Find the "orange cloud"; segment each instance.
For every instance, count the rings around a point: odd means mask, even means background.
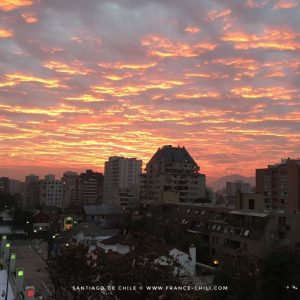
[[[209,20],[213,21],[219,18],[222,18],[227,16],[231,14],[231,10],[229,9],[225,9],[227,10],[220,11],[214,10],[208,13],[208,16]]]
[[[1,0],[0,3],[0,10],[5,11],[10,11],[20,7],[32,5],[33,3],[33,1],[31,0]]]
[[[284,77],[286,76],[285,72],[284,72],[281,70],[276,70],[269,72],[267,75],[267,77],[273,78],[274,77]]]
[[[34,14],[30,13],[23,13],[22,16],[26,23],[32,24],[37,22],[38,20]]]
[[[56,107],[48,107],[47,109],[37,108],[30,108],[22,106],[16,106],[6,105],[0,104],[0,110],[1,110],[14,113],[31,114],[45,115],[50,116],[60,116],[61,114],[68,113],[82,113],[89,114],[93,112],[87,109],[80,109],[77,107],[65,105],[61,105]]]
[[[237,96],[239,96],[243,98],[250,98],[254,99],[261,98],[268,98],[276,100],[291,100],[297,91],[296,90],[292,90],[282,87],[278,87],[258,88],[248,87],[250,86],[247,87],[242,87],[231,89],[231,93]]]
[[[175,94],[175,97],[179,99],[192,99],[209,98],[216,98],[220,96],[220,94],[218,92],[214,91],[202,91],[204,92],[194,93],[181,93]]]
[[[81,96],[75,97],[68,97],[64,99],[71,101],[86,102],[101,102],[105,101],[105,100],[98,97],[92,96],[94,95],[88,95],[86,94]]]
[[[205,78],[209,79],[213,79],[228,78],[229,75],[225,74],[213,73],[206,73],[202,72],[200,73],[197,72],[193,73],[185,73],[185,76],[188,77]]]
[[[147,64],[137,64],[123,63],[117,62],[119,63],[107,63],[97,64],[101,67],[106,68],[123,70],[124,69],[141,70],[143,70],[151,68],[156,66],[158,64],[155,62]]]
[[[8,82],[2,84],[10,86],[15,84],[12,84],[13,81],[16,84],[22,82],[34,82],[43,84],[47,87],[51,88],[66,87],[63,85],[61,85],[57,79],[45,79],[38,77],[17,73],[14,74],[8,74],[4,75],[8,78]]]
[[[223,41],[230,42],[234,43],[234,47],[237,49],[244,49],[267,48],[281,50],[296,50],[300,48],[300,42],[296,41],[297,34],[289,30],[270,29],[266,29],[263,34],[258,35],[256,34],[249,34],[242,32],[229,32],[225,34],[222,38]]]
[[[269,0],[264,0],[266,1],[258,0],[247,0],[246,2],[246,6],[250,8],[261,8],[268,4],[271,1]]]
[[[169,81],[157,82],[152,82],[148,84],[132,86],[131,85],[119,87],[109,86],[95,86],[94,85],[93,90],[102,94],[106,94],[117,97],[122,97],[135,95],[139,95],[139,94],[148,90],[155,89],[160,89],[164,90],[166,89],[170,89],[176,86],[180,86],[185,84],[186,83],[182,81],[170,80]]]
[[[232,58],[222,59],[224,58],[219,59],[215,59],[210,62],[213,63],[220,64],[228,66],[232,66],[235,68],[247,69],[252,70],[256,70],[258,69],[258,65],[256,61],[254,59],[246,58],[240,58],[236,57],[238,58]]]
[[[207,42],[202,42],[195,44],[190,44],[179,42],[172,43],[169,39],[156,35],[151,35],[146,37],[141,40],[142,45],[151,49],[147,53],[152,56],[165,57],[195,57],[204,52],[214,50],[218,45]]]
[[[82,66],[82,64],[78,61],[73,62],[75,63],[69,64],[68,64],[56,61],[51,61],[49,62],[44,64],[44,67],[48,68],[57,72],[70,74],[71,75],[86,75],[91,72],[90,71],[90,70]]]
[[[2,28],[0,28],[0,39],[3,38],[8,38],[13,36],[13,35],[12,31]]]
[[[295,7],[298,6],[298,3],[291,1],[280,1],[276,3],[273,8],[276,9],[290,9]]]
[[[194,34],[200,32],[200,28],[191,26],[189,26],[185,28],[185,32],[192,33]]]

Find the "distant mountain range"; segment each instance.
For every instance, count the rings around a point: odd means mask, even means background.
[[[209,181],[209,178],[207,185],[212,188],[213,188],[214,191],[222,190],[225,186],[226,187],[226,181],[233,182],[237,180],[243,180],[243,181],[251,184],[251,186],[255,186],[255,177],[248,177],[237,174],[232,174],[234,175],[230,175],[224,176],[216,180]]]

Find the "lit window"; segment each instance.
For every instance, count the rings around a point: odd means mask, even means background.
[[[218,225],[216,229],[218,232],[221,228],[221,225]]]
[[[215,230],[216,229],[216,225],[215,223],[212,227],[212,230]]]
[[[250,232],[249,230],[245,230],[244,232],[244,236],[247,237],[249,237],[247,236],[251,233]]]

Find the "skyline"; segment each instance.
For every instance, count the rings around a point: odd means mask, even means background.
[[[237,173],[246,176],[254,176],[255,170],[277,162],[286,157],[298,158],[300,150],[300,109],[299,94],[300,46],[299,21],[300,6],[298,1],[236,1],[192,1],[143,1],[139,0],[107,1],[91,0],[87,2],[68,0],[64,1],[2,0],[0,7],[0,175],[17,174],[13,178],[19,179],[31,173],[52,173],[61,174],[62,170],[82,171],[89,169],[103,172],[104,161],[110,156],[136,157],[143,160],[143,166],[162,145],[184,146],[200,166],[201,173],[214,178]]]

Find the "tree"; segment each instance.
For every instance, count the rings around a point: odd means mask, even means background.
[[[0,211],[5,211],[3,210],[14,208],[12,207],[17,207],[17,200],[15,195],[11,195],[3,193],[0,193]]]
[[[257,269],[255,262],[248,257],[239,257],[232,259],[224,257],[221,261],[219,268],[215,273],[214,280],[213,284],[220,286],[228,286],[228,291],[219,291],[213,293],[213,299],[220,299],[240,300],[238,299],[251,300],[256,299],[257,289],[258,276]]]
[[[89,291],[80,291],[74,290],[73,286],[84,286],[92,284],[92,279],[97,278],[98,269],[96,268],[90,263],[91,259],[87,256],[87,252],[88,248],[84,246],[77,246],[75,247],[71,246],[67,247],[67,246],[61,249],[61,254],[54,257],[48,258],[47,262],[47,266],[49,274],[50,280],[52,281],[55,291],[54,299],[68,299],[70,295],[75,299],[87,299],[93,294]]]
[[[245,300],[260,299],[258,300],[270,299],[274,300],[289,299],[293,300],[300,299],[300,254],[299,250],[284,249],[274,251],[257,261],[252,260],[248,257],[242,256],[234,259],[224,258],[221,262],[219,269],[215,272],[214,283],[217,285],[228,286],[228,291],[216,292],[213,293],[213,299],[217,300],[219,299],[236,300],[241,299]]]
[[[27,231],[30,232],[32,231],[32,223],[33,213],[30,211],[28,211],[20,209],[15,209],[13,212],[13,224],[16,228],[20,228],[22,229],[26,228]],[[28,222],[30,223],[27,223]]]
[[[135,299],[168,299],[197,299],[192,292],[181,292],[169,290],[159,291],[147,290],[146,286],[180,286],[181,284],[177,275],[174,271],[178,264],[173,258],[169,256],[163,250],[164,256],[168,259],[168,264],[161,264],[158,259],[162,254],[157,244],[154,239],[149,239],[142,234],[137,238],[137,242],[134,250],[124,255],[114,252],[105,253],[99,250],[87,255],[87,247],[83,246],[73,246],[63,247],[60,254],[56,257],[51,257],[48,262],[48,268],[50,276],[56,291],[56,299],[67,299],[70,295],[75,299],[120,299],[124,300]],[[89,290],[81,291],[73,288],[77,286],[87,286],[115,287],[114,289],[106,290]],[[135,287],[135,290],[121,290],[117,287]]]
[[[281,250],[272,252],[265,257],[261,262],[260,273],[261,278],[260,283],[261,284],[260,289],[261,299],[272,299],[276,300],[285,299],[300,299],[300,254],[299,249],[295,250],[287,249],[283,249]]]

